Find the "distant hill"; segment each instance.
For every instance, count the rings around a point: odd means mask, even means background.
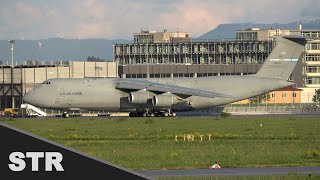
[[[98,57],[105,60],[113,60],[113,45],[116,43],[127,43],[131,41],[125,40],[118,40],[96,39],[73,39],[51,38],[52,39],[36,40],[16,40],[14,47],[14,61],[20,64],[28,60],[52,61],[65,60],[63,61],[72,60],[86,60],[90,56]],[[8,61],[11,65],[11,47],[10,43],[6,40],[0,40],[0,59],[5,65]]]
[[[314,21],[294,22],[293,22],[286,24],[272,23],[274,24],[264,24],[246,23],[226,24],[221,24],[219,25],[214,29],[198,37],[197,39],[224,39],[222,38],[229,39],[234,39],[235,37],[235,31],[238,30],[245,30],[243,29],[254,27],[254,28],[267,29],[271,27],[274,29],[297,29],[298,24],[302,23],[302,28],[305,29],[320,29],[320,20],[314,20]]]
[[[85,61],[90,56],[96,57],[105,60],[113,60],[113,45],[117,43],[128,43],[133,41],[126,40],[90,39],[73,39],[51,38],[50,39],[36,40],[16,40],[14,48],[14,61],[20,64],[27,60],[50,61],[61,61],[76,60]],[[266,29],[271,27],[274,29],[296,29],[299,23],[298,21],[286,24],[280,24],[276,23],[272,24],[236,23],[238,24],[220,24],[218,27],[199,37],[196,39],[222,39],[235,38],[235,30],[242,30],[250,27],[254,27],[262,29]],[[11,49],[10,43],[6,40],[0,40],[0,60],[5,64],[7,63],[11,64]],[[320,20],[314,20],[316,21],[301,22],[303,29],[320,29]]]

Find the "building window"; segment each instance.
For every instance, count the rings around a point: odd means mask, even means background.
[[[296,98],[297,96],[296,92],[293,92],[292,97]]]
[[[272,99],[275,99],[276,95],[275,93],[272,93],[271,96]]]
[[[320,61],[320,55],[316,54],[317,55],[313,54],[306,54],[305,56],[305,60],[308,61]]]
[[[282,93],[282,98],[286,99],[284,98],[286,98],[286,93]]]
[[[319,67],[315,66],[308,66],[310,67],[306,67],[306,73],[319,73],[320,71]]]
[[[320,78],[318,77],[307,77],[306,82],[308,84],[320,84]]]

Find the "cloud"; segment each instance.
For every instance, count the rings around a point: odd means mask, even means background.
[[[319,12],[320,6],[320,1],[318,0],[311,0],[312,4],[311,2],[312,6],[303,8],[302,12],[302,16],[305,17],[314,17],[319,18],[320,16],[320,10]]]
[[[19,1],[2,0],[0,3],[0,39],[22,38],[32,39],[47,38],[61,36],[68,38],[121,38],[132,39],[132,33],[138,32],[142,29],[159,30],[168,29],[168,31],[182,31],[191,32],[194,36],[198,36],[214,28],[221,23],[237,23],[246,22],[269,23],[277,22],[282,23],[303,20],[304,17],[320,18],[319,9],[320,4],[319,0],[305,0],[302,4],[300,0],[271,0],[265,1],[243,0],[203,0],[199,1],[189,0],[121,0],[114,1],[94,0],[59,0],[51,1],[31,0]]]

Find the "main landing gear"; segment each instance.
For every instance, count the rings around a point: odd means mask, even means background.
[[[70,116],[71,115],[67,112],[63,112],[62,117],[65,118],[69,118]]]
[[[176,113],[169,109],[163,109],[165,110],[157,111],[147,111],[149,110],[142,111],[130,112],[129,115],[131,117],[176,117]]]

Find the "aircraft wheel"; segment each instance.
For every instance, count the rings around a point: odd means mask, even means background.
[[[176,117],[176,113],[174,111],[172,114],[172,117]]]
[[[166,112],[164,112],[163,115],[164,117],[168,117],[170,115]]]
[[[148,115],[148,113],[142,113],[142,117],[147,117]]]
[[[130,112],[129,115],[129,117],[134,117],[133,114],[133,112]]]
[[[70,114],[66,112],[65,111],[62,115],[63,118],[69,118],[70,116]]]
[[[156,115],[154,113],[150,113],[150,116],[153,117]]]

